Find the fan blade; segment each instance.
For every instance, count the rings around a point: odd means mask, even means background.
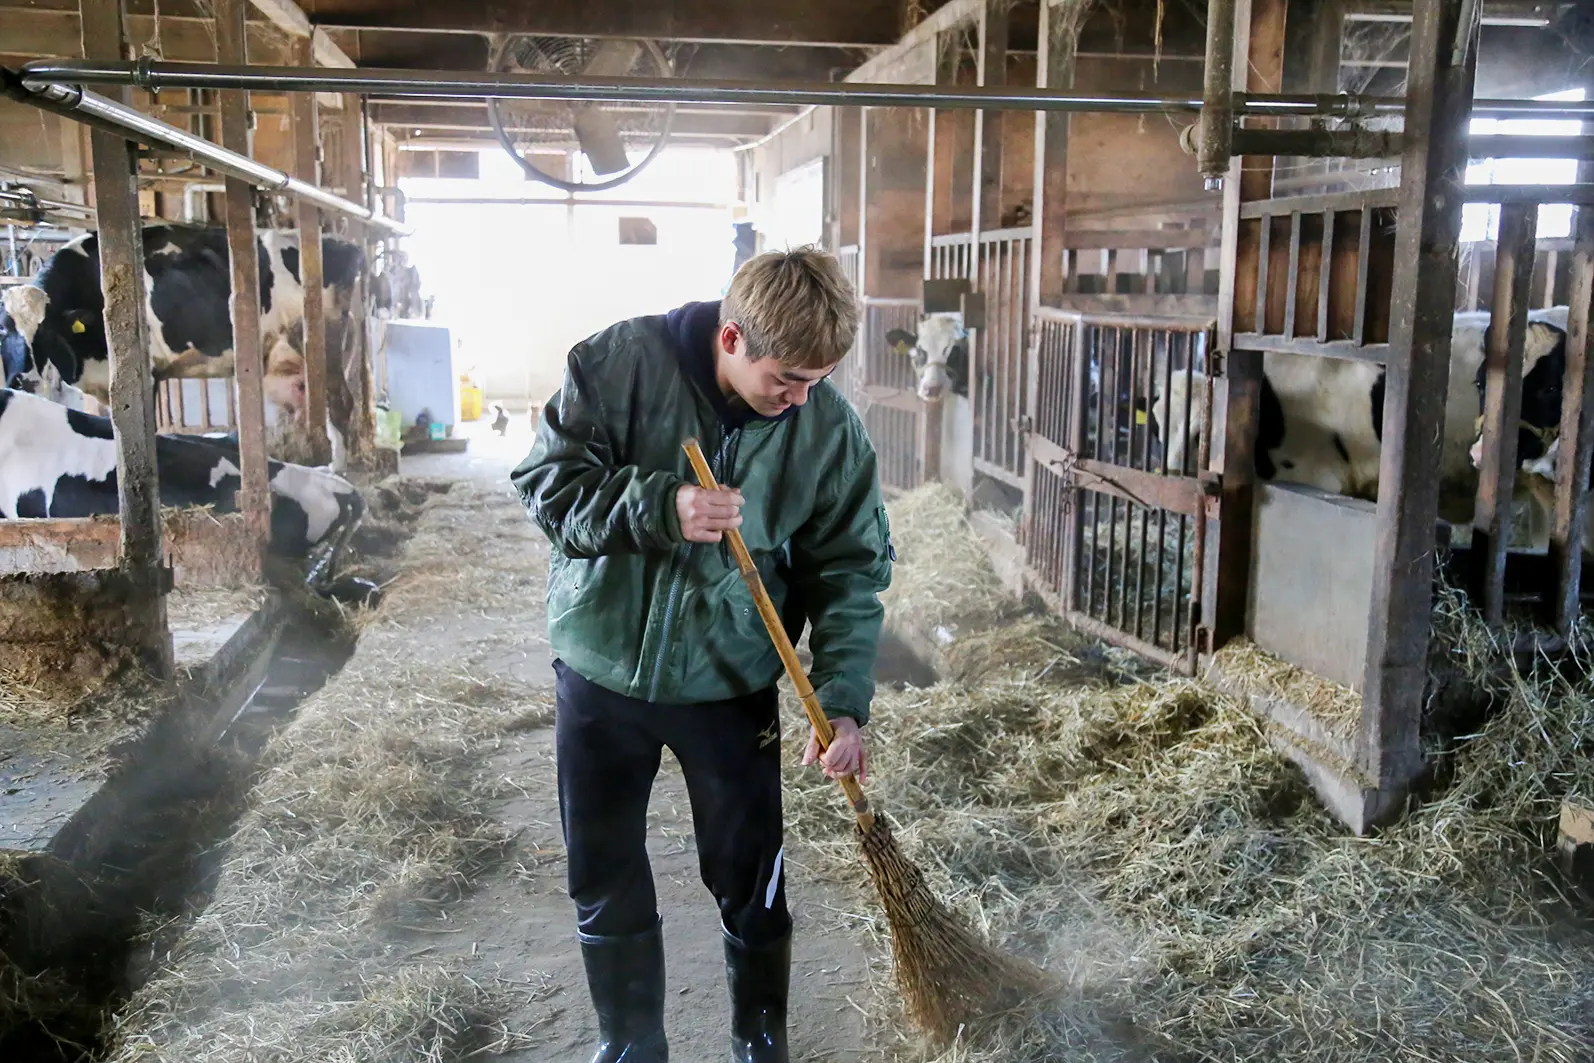
[[[584,69],[583,73],[592,76],[624,76],[632,67],[641,54],[643,47],[642,42],[635,39],[607,39],[600,44]]]
[[[591,104],[581,104],[572,108],[574,128],[578,142],[596,174],[603,176],[624,171],[630,164],[613,114]],[[599,45],[583,72],[590,76],[624,76],[640,57],[643,47],[640,41],[633,39],[607,39]]]
[[[573,115],[573,124],[576,137],[582,151],[587,157],[595,173],[601,176],[622,172],[628,168],[630,164],[614,113],[589,106],[576,109]]]

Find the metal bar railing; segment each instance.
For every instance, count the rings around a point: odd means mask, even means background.
[[[327,210],[353,218],[362,223],[401,235],[409,235],[414,231],[405,224],[375,214],[372,210],[234,151],[227,150],[203,138],[153,118],[137,110],[78,87],[49,84],[14,86],[7,76],[8,92],[16,99],[143,143],[185,152],[209,168],[268,191],[291,194]]]
[[[88,85],[126,85],[150,89],[197,88],[380,94],[402,97],[478,97],[650,102],[761,103],[960,109],[1064,111],[1110,113],[1199,113],[1205,104],[1201,96],[1133,93],[1079,94],[1026,86],[981,86],[667,78],[639,78],[581,75],[568,77],[504,72],[438,71],[374,68],[316,68],[167,62],[146,58],[135,61],[56,59],[31,61],[22,68],[22,83],[30,89]],[[1230,105],[1237,116],[1323,116],[1352,118],[1404,113],[1404,98],[1339,95],[1234,93]],[[1484,99],[1474,102],[1473,115],[1573,120],[1594,119],[1594,102]]]

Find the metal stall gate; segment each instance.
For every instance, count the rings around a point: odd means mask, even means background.
[[[985,296],[985,324],[976,331],[971,348],[971,399],[974,417],[974,470],[1022,489],[1028,465],[1023,429],[1029,370],[1026,354],[1027,328],[1030,322],[1028,278],[1033,229],[1021,228],[981,233],[975,288]]]
[[[888,489],[906,491],[917,487],[925,480],[923,439],[926,417],[924,404],[917,394],[918,375],[911,358],[893,351],[886,335],[895,328],[915,334],[920,316],[920,304],[917,300],[864,297],[857,364],[852,368],[857,383],[855,395],[848,395],[861,415],[879,457],[881,484]]]
[[[1035,583],[1053,609],[1080,629],[1191,675],[1195,671],[1205,559],[1213,404],[1210,363],[1215,325],[1210,319],[1171,319],[1076,313],[1043,308],[1035,313],[1036,341],[1031,350],[1025,558]]]

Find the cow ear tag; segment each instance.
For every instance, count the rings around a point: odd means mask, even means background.
[[[71,332],[75,334],[81,334],[86,333],[86,325],[80,320],[74,320],[71,325]]]
[[[1147,424],[1147,413],[1143,410],[1135,410],[1135,424],[1138,426],[1143,426]]]

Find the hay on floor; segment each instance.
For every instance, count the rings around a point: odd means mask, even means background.
[[[427,929],[478,873],[502,855],[512,836],[489,812],[497,793],[480,766],[507,729],[545,724],[548,717],[537,690],[486,689],[439,631],[461,623],[505,578],[515,546],[498,521],[519,518],[475,488],[463,486],[428,506],[404,559],[406,572],[346,666],[269,742],[244,815],[222,853],[214,894],[190,926],[151,931],[156,970],[117,1020],[115,1043],[107,1058],[117,1063],[293,1060],[453,1061],[519,1044],[500,1017],[540,988],[474,981],[459,968],[401,946],[406,934]]]
[[[1442,598],[1435,652],[1454,655],[1497,700],[1495,715],[1436,754],[1439,788],[1399,824],[1372,838],[1355,839],[1323,811],[1298,770],[1269,744],[1261,722],[1243,705],[1193,680],[1136,674],[1082,640],[1061,643],[1044,620],[995,625],[982,638],[997,651],[971,656],[957,674],[930,690],[880,691],[870,725],[872,791],[935,888],[1000,943],[1068,974],[1070,991],[1033,1012],[996,1019],[940,1056],[910,1040],[898,1046],[899,1058],[965,1063],[1130,1059],[1260,1059],[1342,1061],[1377,1059],[1537,1059],[1570,1063],[1594,1058],[1594,934],[1579,923],[1552,865],[1560,801],[1594,786],[1594,688],[1587,669],[1520,671],[1469,616]],[[792,765],[790,804],[795,866],[840,881],[859,882],[844,806],[823,778]],[[872,1012],[884,1030],[898,1030],[888,972],[882,965]],[[860,885],[857,910],[883,938],[886,928]]]

